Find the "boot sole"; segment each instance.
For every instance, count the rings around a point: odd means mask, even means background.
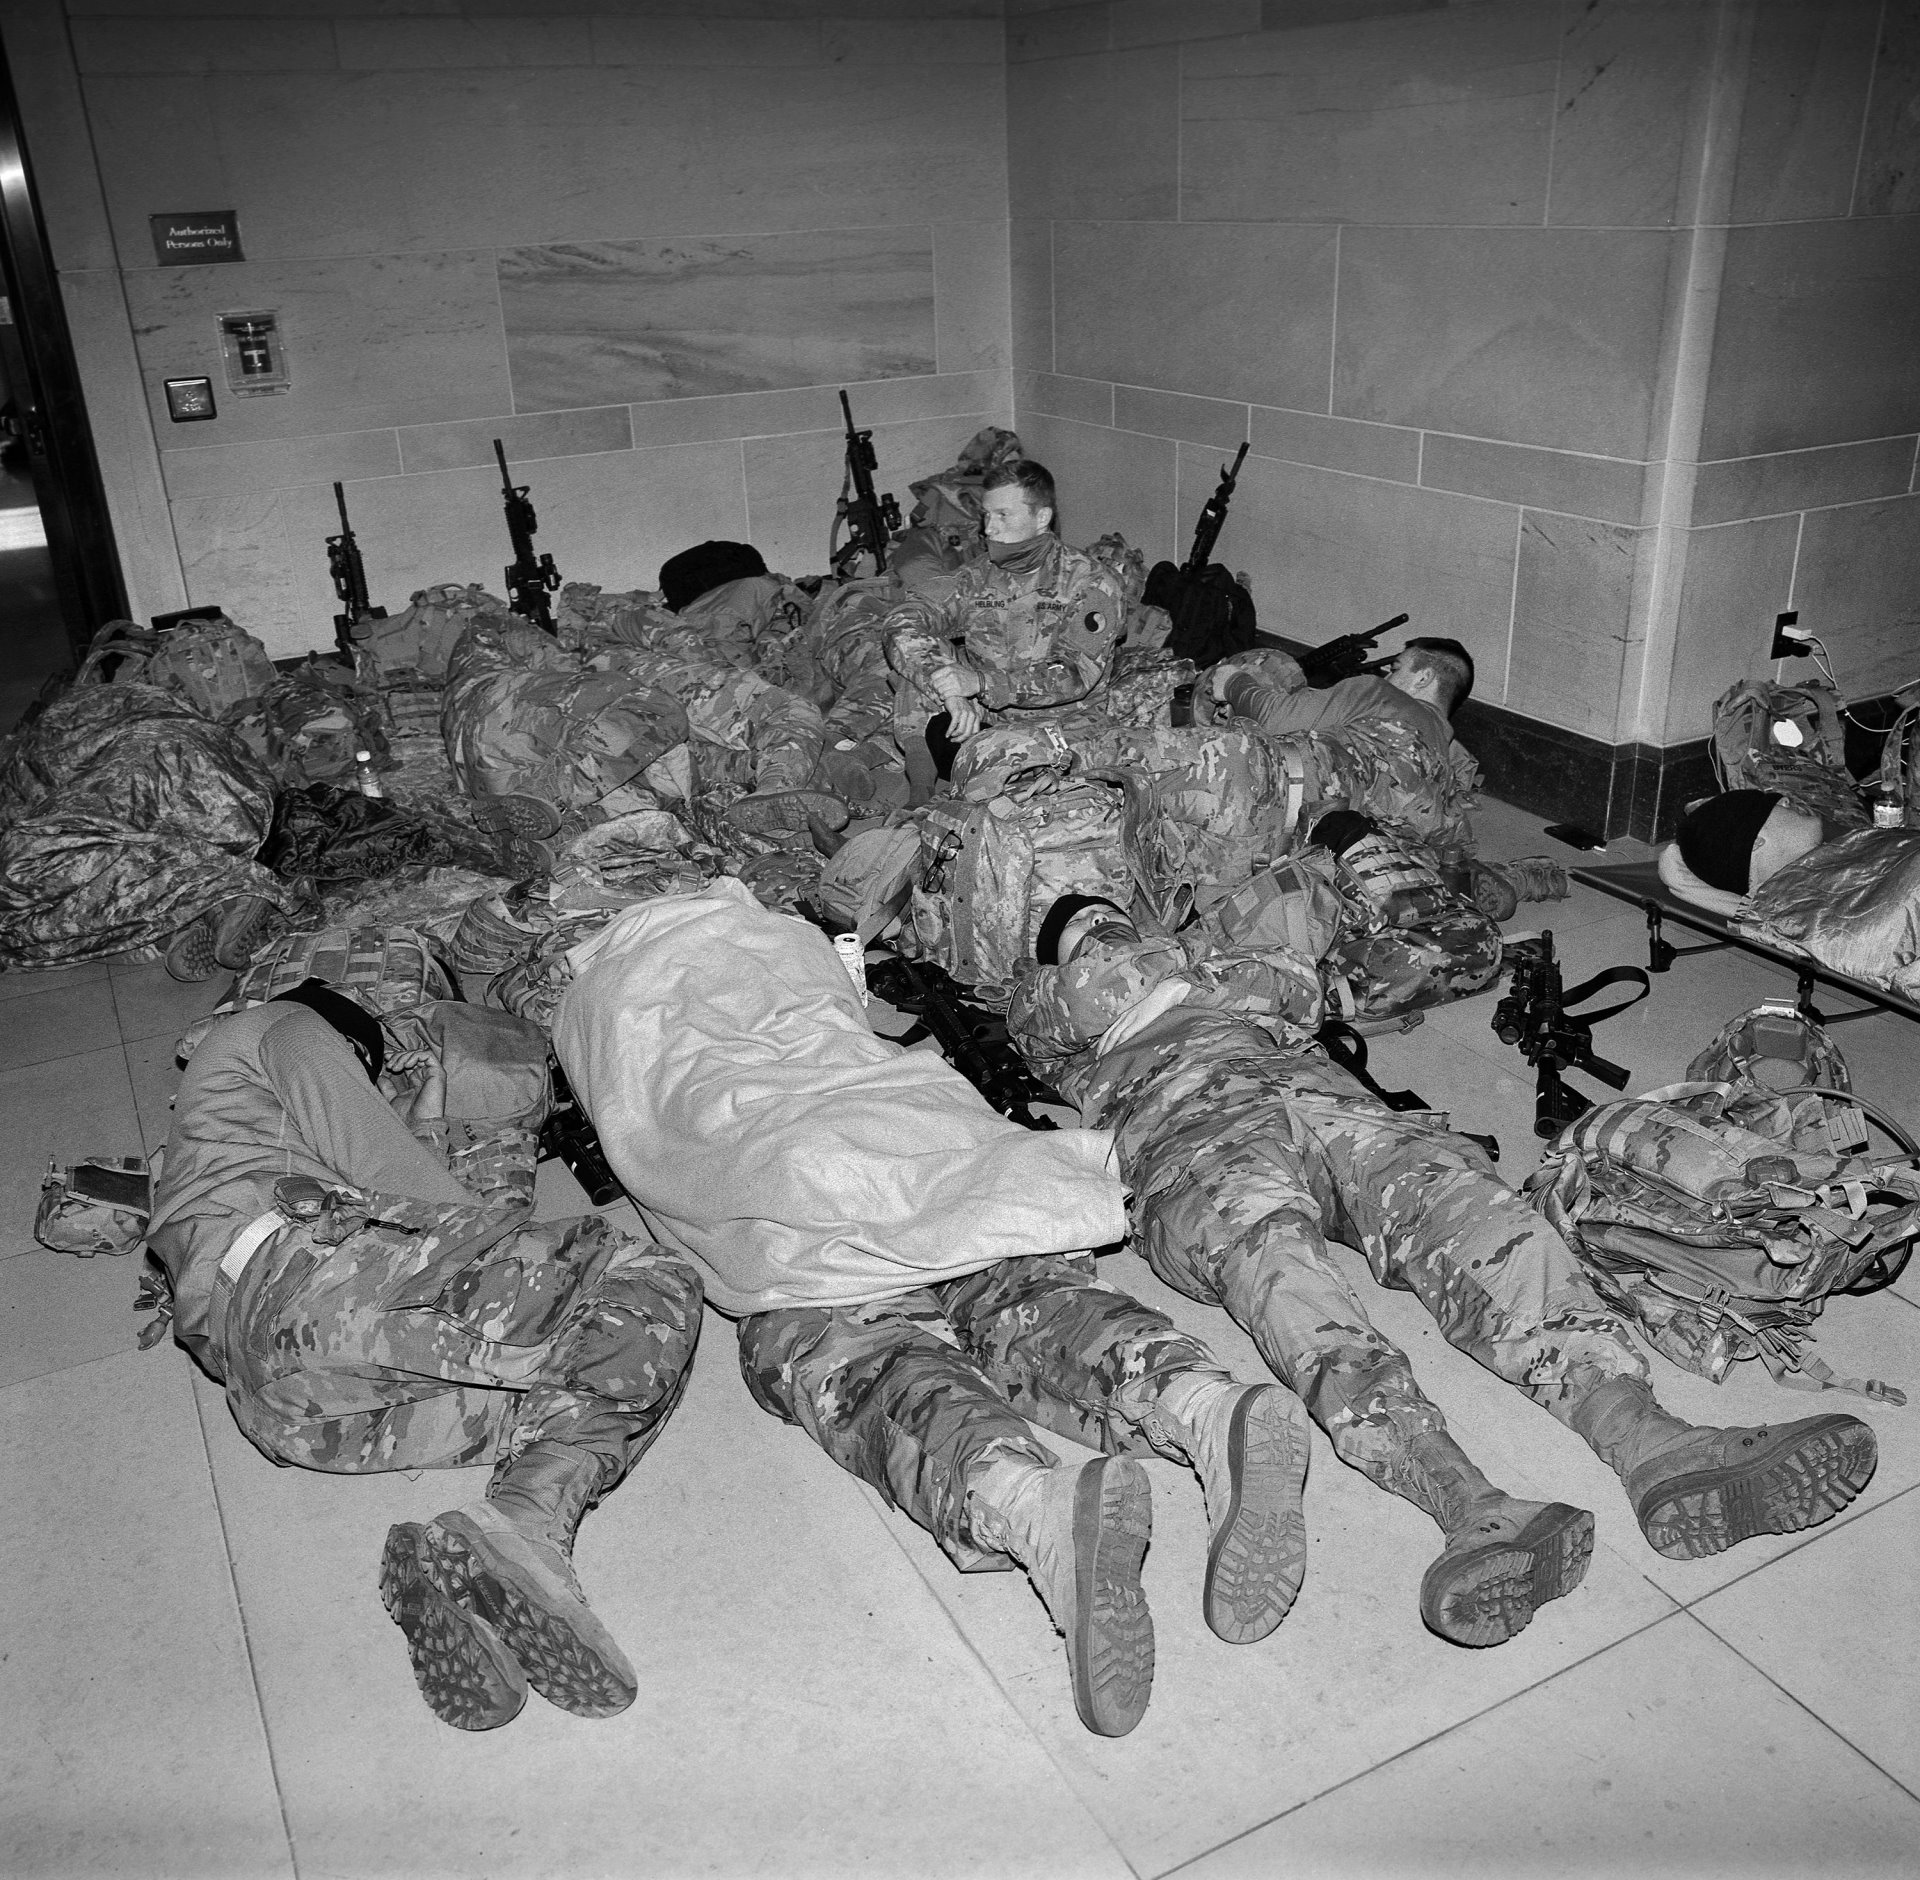
[[[1449,1642],[1475,1649],[1501,1644],[1526,1628],[1538,1607],[1572,1592],[1584,1580],[1595,1539],[1592,1513],[1563,1504],[1550,1504],[1515,1535],[1454,1556],[1445,1553],[1430,1567],[1421,1587],[1421,1617],[1429,1629]]]
[[[1211,1542],[1203,1591],[1203,1611],[1210,1629],[1227,1643],[1248,1644],[1269,1636],[1284,1620],[1300,1590],[1306,1568],[1307,1538],[1302,1499],[1310,1448],[1305,1416],[1297,1401],[1273,1386],[1245,1392],[1233,1409],[1228,1436],[1228,1466],[1233,1489],[1231,1502]]]
[[[595,1638],[577,1628],[551,1604],[543,1588],[519,1572],[463,1514],[442,1515],[424,1535],[435,1582],[448,1597],[486,1622],[499,1636],[533,1688],[549,1702],[577,1716],[608,1718],[630,1707],[638,1691],[631,1671],[608,1637]]]
[[[1635,1513],[1650,1544],[1664,1557],[1681,1559],[1711,1556],[1752,1537],[1798,1531],[1824,1522],[1845,1508],[1866,1487],[1877,1465],[1877,1440],[1871,1428],[1855,1418],[1836,1415],[1756,1433],[1756,1449],[1742,1459],[1661,1483],[1638,1499]]]
[[[164,954],[164,968],[170,977],[181,983],[201,983],[214,977],[220,969],[214,950],[213,936],[203,918],[178,932]]]
[[[379,1594],[389,1615],[403,1630],[415,1681],[433,1714],[453,1727],[476,1732],[500,1727],[517,1716],[527,1700],[527,1679],[495,1631],[476,1614],[457,1605],[433,1582],[423,1528],[408,1522],[391,1527],[384,1545],[379,1576]]]
[[[1074,1506],[1075,1624],[1068,1646],[1077,1713],[1090,1732],[1116,1738],[1137,1726],[1150,1698],[1155,1660],[1154,1631],[1139,1575],[1151,1532],[1151,1491],[1144,1469],[1128,1458],[1101,1458],[1079,1471]]]
[[[503,836],[537,839],[549,837],[557,833],[561,825],[561,816],[556,807],[542,799],[522,793],[474,799],[473,807],[477,819]]]

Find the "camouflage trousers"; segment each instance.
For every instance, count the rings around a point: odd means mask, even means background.
[[[598,1214],[537,1224],[481,1207],[431,1203],[341,1189],[372,1218],[330,1245],[320,1239],[325,1224],[289,1224],[265,1243],[239,1275],[219,1338],[229,1404],[242,1432],[276,1462],[343,1474],[444,1467],[509,1458],[542,1439],[591,1450],[603,1459],[602,1493],[619,1481],[654,1441],[683,1392],[700,1327],[702,1291],[698,1276],[681,1258],[617,1232]]]
[[[1158,1431],[1153,1405],[1173,1376],[1197,1371],[1227,1376],[1205,1345],[1181,1332],[1162,1314],[1099,1280],[1091,1255],[1048,1255],[1006,1260],[978,1273],[883,1301],[854,1306],[788,1308],[746,1317],[739,1327],[742,1372],[760,1406],[805,1430],[836,1463],[870,1485],[933,1537],[962,1570],[1005,1569],[1011,1561],[976,1541],[966,1507],[969,1477],[979,1465],[1006,1455],[1051,1464],[1056,1458],[1033,1435],[1032,1424],[1105,1452],[1180,1455]]]
[[[1378,1330],[1327,1249],[1329,1237],[1361,1250],[1380,1284],[1416,1293],[1450,1343],[1567,1421],[1573,1368],[1643,1378],[1648,1369],[1622,1318],[1596,1295],[1563,1240],[1518,1196],[1498,1181],[1480,1149],[1433,1118],[1392,1112],[1319,1056],[1279,1053],[1252,1027],[1221,1013],[1176,1011],[1105,1055],[1086,1120],[1119,1122],[1123,1168],[1133,1189],[1137,1242],[1156,1274],[1183,1294],[1221,1307],[1252,1336],[1272,1371],[1299,1394],[1345,1461],[1377,1480],[1410,1434],[1446,1424],[1416,1383],[1404,1353]]]

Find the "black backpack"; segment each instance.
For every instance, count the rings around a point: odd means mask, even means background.
[[[1210,561],[1196,570],[1164,560],[1151,569],[1142,597],[1145,604],[1165,609],[1172,623],[1166,649],[1176,657],[1188,659],[1203,670],[1224,659],[1252,650],[1258,642],[1255,606],[1250,592],[1226,569]]]

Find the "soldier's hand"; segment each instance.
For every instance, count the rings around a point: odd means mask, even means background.
[[[980,730],[984,721],[983,711],[977,699],[972,697],[951,699],[948,704],[948,736],[955,742],[963,741]]]

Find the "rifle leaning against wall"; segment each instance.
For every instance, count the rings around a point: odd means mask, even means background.
[[[342,483],[336,481],[333,486],[341,524],[341,534],[327,538],[328,570],[344,611],[334,616],[337,643],[341,656],[351,665],[354,651],[354,628],[366,620],[387,618],[387,610],[370,603],[363,559],[347,514]]]
[[[856,431],[847,394],[843,389],[838,393],[843,410],[846,440],[844,476],[830,539],[829,564],[836,578],[847,580],[862,553],[871,558],[874,575],[887,571],[887,548],[892,535],[901,529],[901,513],[894,495],[877,496],[872,477],[878,463],[870,429]],[[843,526],[848,531],[845,543],[839,540]]]
[[[1158,562],[1149,574],[1142,596],[1144,603],[1164,609],[1173,620],[1167,650],[1204,668],[1258,645],[1256,608],[1247,587],[1211,560],[1249,445],[1243,441],[1231,467],[1222,464],[1220,480],[1197,521],[1192,548],[1185,563]]]
[[[550,554],[535,554],[533,541],[538,519],[529,498],[529,486],[514,486],[500,438],[492,443],[501,474],[504,511],[515,559],[504,570],[511,610],[551,635],[556,632],[547,597],[562,584],[560,575]]]

